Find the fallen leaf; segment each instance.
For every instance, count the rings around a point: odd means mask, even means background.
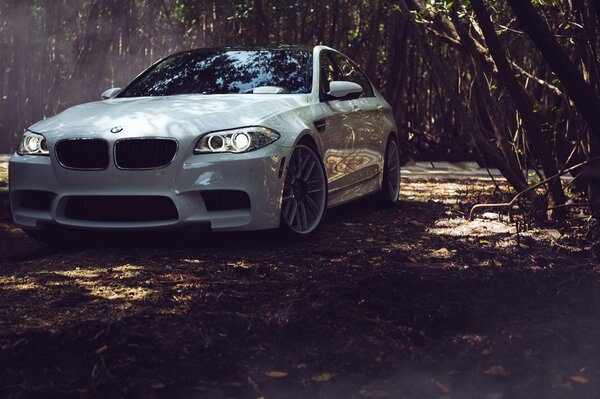
[[[448,384],[443,383],[436,381],[435,380],[435,385],[444,393],[448,394],[451,392],[450,387]]]
[[[507,376],[511,373],[507,370],[501,365],[494,365],[489,368],[489,369],[484,371],[485,374],[493,376]]]
[[[497,267],[501,267],[502,266],[502,262],[498,261],[499,260],[495,260],[493,261],[495,266]]]
[[[362,396],[378,398],[383,398],[388,397],[388,393],[386,391],[375,389],[364,388],[359,391],[359,392]]]
[[[486,338],[485,336],[475,335],[464,335],[462,338],[467,341],[468,341],[472,343],[480,343]]]
[[[519,247],[523,249],[529,249],[529,246],[525,244],[519,244]]]
[[[573,382],[568,376],[564,375],[564,373],[560,373],[560,374],[554,377],[553,380],[552,387],[558,387],[567,389],[571,389],[572,388]]]
[[[482,218],[490,220],[497,220],[501,217],[500,216],[498,213],[486,212],[482,214]]]
[[[481,240],[479,241],[480,245],[491,245],[491,242],[487,240]]]
[[[328,373],[324,373],[319,375],[314,376],[311,378],[313,381],[320,382],[325,382],[331,380],[334,376],[334,374]]]
[[[444,247],[437,250],[433,250],[432,252],[434,255],[435,256],[442,258],[447,258],[451,257],[451,252],[446,248]]]
[[[557,240],[557,239],[561,238],[561,234],[558,230],[554,229],[548,229],[544,230],[541,230],[540,233],[549,238]]]
[[[267,377],[276,378],[283,378],[288,376],[288,373],[283,371],[268,371],[264,373]]]
[[[106,345],[103,346],[95,350],[95,353],[98,354],[105,352],[108,348],[108,346]]]
[[[587,378],[584,377],[579,375],[574,375],[576,376],[571,376],[570,379],[575,382],[581,384],[586,384],[589,382]]]

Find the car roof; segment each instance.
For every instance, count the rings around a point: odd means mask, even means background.
[[[261,51],[284,50],[288,50],[305,51],[312,52],[316,46],[298,45],[270,45],[268,46],[231,46],[219,47],[199,48],[181,51],[175,54],[196,53],[203,53],[225,51]]]

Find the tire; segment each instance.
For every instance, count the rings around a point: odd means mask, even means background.
[[[297,237],[307,237],[316,231],[324,218],[327,206],[327,181],[322,161],[314,149],[307,145],[299,144],[293,150],[287,167],[281,205],[280,227],[284,232]]]
[[[375,194],[375,199],[377,204],[382,207],[389,208],[395,206],[398,201],[400,189],[400,182],[401,172],[399,150],[397,142],[393,136],[390,136],[386,145],[383,174],[383,180],[381,190]]]

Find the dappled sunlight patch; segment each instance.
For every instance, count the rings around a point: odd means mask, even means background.
[[[27,292],[26,296],[33,294],[36,299],[34,304],[28,303],[18,299],[20,294],[12,288],[25,288],[25,286],[18,285],[11,287],[12,295],[2,294],[3,299],[13,299],[18,305],[0,312],[4,321],[0,327],[8,331],[19,332],[34,329],[45,329],[49,331],[56,332],[75,324],[87,321],[115,321],[149,312],[153,314],[189,314],[190,305],[194,296],[185,294],[174,294],[171,301],[161,301],[159,291],[144,287],[109,286],[103,285],[94,286],[87,284],[82,284],[83,292],[76,287],[80,284],[71,284],[52,290],[42,289],[38,286]]]
[[[226,266],[236,268],[245,269],[249,269],[253,267],[254,265],[244,260],[238,260],[240,261],[228,262],[226,265]]]
[[[7,190],[8,188],[8,162],[2,161],[0,163],[0,190]]]
[[[141,273],[144,268],[141,266],[139,266],[128,264],[120,266],[112,267],[111,270],[112,273],[118,273],[118,278],[131,278],[138,277]]]
[[[136,287],[108,285],[103,285],[87,282],[82,282],[81,285],[88,289],[89,293],[94,296],[110,300],[140,301],[146,299],[154,291],[144,287]]]
[[[95,269],[85,268],[75,267],[77,268],[67,270],[59,271],[54,271],[55,274],[77,279],[91,279],[96,278],[103,273],[105,273],[105,269]]]
[[[196,259],[192,259],[187,258],[180,260],[184,263],[189,264],[193,264],[197,265],[204,264],[205,262],[204,260]]]
[[[76,267],[66,270],[42,271],[32,271],[22,276],[0,276],[0,297],[3,302],[16,304],[8,309],[0,309],[0,313],[5,321],[3,328],[8,328],[12,331],[20,331],[43,328],[52,331],[57,331],[64,327],[87,320],[116,320],[142,313],[156,305],[160,298],[160,291],[169,290],[178,284],[171,278],[167,287],[163,287],[157,284],[152,284],[144,274],[146,270],[141,266],[125,264],[108,267]]]
[[[5,289],[9,289],[17,291],[32,290],[36,290],[42,288],[33,278],[26,276],[27,277],[5,276],[0,276],[0,288]]]
[[[483,219],[477,219],[470,221],[463,218],[449,218],[447,219],[439,219],[435,222],[434,227],[426,229],[428,233],[436,235],[445,235],[459,237],[488,237],[497,235],[516,234],[516,228],[499,221]]]
[[[382,249],[383,252],[386,252],[391,253],[395,251],[402,251],[409,252],[414,250],[414,244],[410,242],[398,241],[391,243]]]
[[[22,230],[11,223],[0,223],[0,232],[5,232],[9,234],[23,234]]]
[[[153,277],[145,282],[152,286],[157,286],[168,287],[176,289],[193,288],[197,288],[205,285],[206,277],[202,276],[196,276],[187,274],[177,273],[169,273]]]
[[[494,187],[488,182],[484,182],[470,179],[462,180],[435,179],[425,180],[415,180],[411,179],[407,181],[402,181],[400,197],[402,201],[414,201],[425,202],[430,201],[448,205],[457,205],[462,203],[468,198],[472,196],[478,197],[484,193],[489,193],[491,187]]]
[[[110,300],[137,301],[145,300],[153,291],[152,289],[138,285],[134,282],[134,287],[125,283],[120,280],[134,279],[140,276],[141,266],[126,264],[127,265],[115,266],[108,270],[101,268],[95,269],[85,268],[86,269],[76,268],[72,270],[58,271],[54,273],[72,278],[72,283],[84,288],[93,296]]]

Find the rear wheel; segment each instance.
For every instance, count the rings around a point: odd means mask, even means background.
[[[288,164],[284,185],[281,212],[281,225],[284,230],[297,236],[307,236],[314,232],[320,224],[324,216],[327,202],[327,183],[323,165],[318,155],[311,147],[301,144],[294,148]]]
[[[379,205],[386,207],[392,207],[397,203],[400,189],[400,179],[401,175],[400,166],[400,161],[398,145],[395,139],[391,136],[388,140],[385,155],[383,175],[383,181],[381,190],[376,194],[376,198]]]

